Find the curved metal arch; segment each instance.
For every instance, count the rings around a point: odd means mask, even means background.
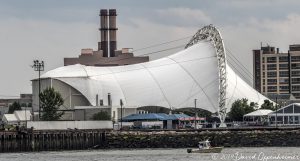
[[[197,32],[188,43],[184,48],[188,48],[201,41],[206,40],[210,41],[214,46],[216,50],[218,62],[219,76],[219,100],[218,98],[219,104],[219,108],[218,115],[221,121],[221,123],[224,123],[226,115],[226,94],[227,82],[226,63],[227,65],[226,59],[226,55],[225,46],[221,35],[219,31],[216,27],[212,25],[207,25],[209,26],[205,26],[199,30]]]

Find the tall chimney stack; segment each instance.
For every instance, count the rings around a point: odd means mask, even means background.
[[[108,14],[106,9],[101,9],[100,12],[100,30],[99,28],[101,35],[101,41],[98,45],[98,49],[100,48],[103,52],[103,57],[108,57]]]
[[[109,9],[109,38],[110,42],[109,46],[111,47],[109,47],[110,53],[110,57],[115,57],[115,51],[117,48],[117,42],[116,33],[118,29],[116,27],[116,15],[117,17],[116,9]]]

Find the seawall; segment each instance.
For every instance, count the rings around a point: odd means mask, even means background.
[[[101,146],[105,143],[105,136],[106,130],[59,130],[37,131],[33,131],[29,130],[27,131],[0,131],[0,152],[9,152],[42,151],[46,151],[69,150],[80,150],[96,148],[96,147]]]
[[[278,146],[300,146],[300,128],[248,128],[246,129],[229,129],[189,130],[167,131],[150,130],[146,131],[122,131],[100,130],[59,130],[37,131],[26,131],[20,132],[14,131],[6,132],[4,131],[0,132],[0,152],[13,152],[36,151],[78,150],[93,149],[99,148],[100,149],[130,148],[134,149],[139,148],[180,148],[197,147],[198,142],[208,139],[210,140],[213,146],[236,147],[255,147]]]
[[[197,147],[198,142],[203,140],[210,139],[212,146],[237,147],[254,147],[277,146],[300,146],[300,129],[247,129],[239,130],[228,130],[206,131],[151,131],[146,132],[140,131],[113,132],[106,135],[106,139],[104,148],[178,148]]]

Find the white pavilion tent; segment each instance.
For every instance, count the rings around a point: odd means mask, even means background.
[[[31,116],[31,112],[29,111],[21,110],[17,110],[19,111],[14,111],[14,113],[12,114],[4,114],[3,118],[2,119],[3,122],[7,124],[14,124],[23,123],[30,120]]]
[[[18,122],[18,120],[14,114],[4,114],[2,120],[5,124],[11,124],[9,125],[13,124],[17,124]]]
[[[248,123],[249,124],[260,124],[266,122],[268,122],[268,114],[269,114],[273,112],[272,110],[264,109],[259,109],[257,110],[252,112],[244,115],[243,118],[244,122]]]
[[[277,125],[284,126],[295,126],[295,125],[299,126],[300,124],[300,103],[292,103],[277,110],[269,114],[268,115],[270,122],[271,125],[274,126],[276,125],[276,119],[277,121]]]

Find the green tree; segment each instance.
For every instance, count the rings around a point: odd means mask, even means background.
[[[92,117],[93,120],[111,120],[111,118],[109,114],[105,111],[101,111],[99,112],[94,114]]]
[[[59,107],[62,105],[63,105],[64,101],[60,93],[54,90],[54,88],[50,87],[48,87],[39,95],[41,104],[40,104],[42,112],[41,115],[41,120],[48,121],[52,121],[59,120],[64,113],[65,112],[58,112]]]
[[[254,109],[258,109],[259,107],[258,103],[254,102],[250,102],[250,106],[254,108]]]
[[[268,100],[264,100],[264,102],[261,106],[261,109],[267,109],[275,111],[276,110],[273,104],[273,103]]]
[[[255,103],[253,103],[250,105],[248,105],[248,100],[245,98],[241,99],[239,99],[235,101],[232,105],[231,111],[228,114],[229,118],[234,121],[241,121],[243,120],[243,116],[248,113],[255,111],[254,107]]]
[[[26,103],[22,103],[21,106],[22,107],[28,107]]]
[[[21,110],[21,105],[17,102],[12,102],[14,103],[10,105],[9,108],[8,113],[11,114],[15,112],[13,111],[20,110]]]

